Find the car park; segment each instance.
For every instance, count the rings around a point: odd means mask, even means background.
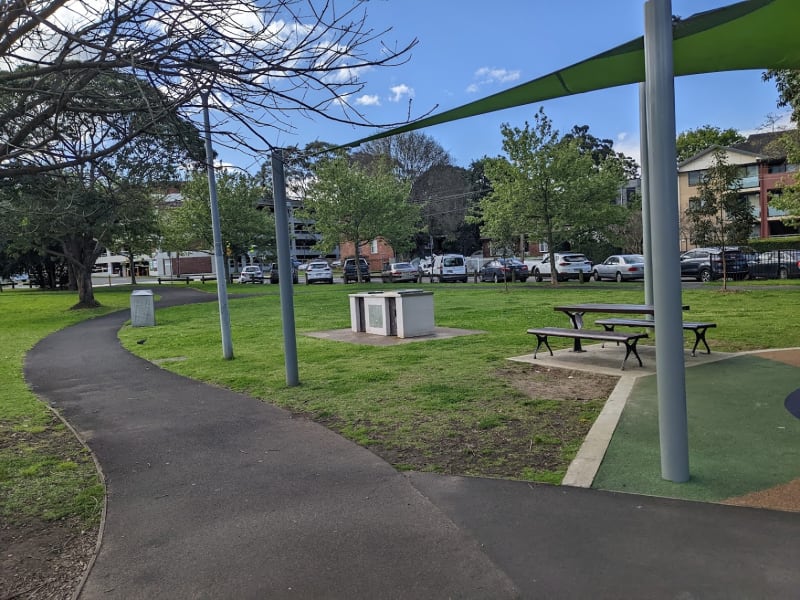
[[[519,260],[514,258],[498,258],[489,261],[479,270],[479,279],[484,282],[496,282],[514,281],[525,282],[529,276],[529,267]]]
[[[748,260],[749,274],[750,278],[760,278],[783,279],[796,278],[800,277],[800,250],[792,249],[785,250],[773,250],[757,254]]]
[[[360,270],[361,282],[370,282],[371,278],[369,269],[369,265],[366,259],[360,256],[359,261],[359,270],[357,271],[355,258],[348,258],[344,261],[343,266],[342,277],[345,284],[352,282],[358,282],[359,272]]]
[[[466,267],[466,262],[464,256],[459,254],[434,255],[431,271],[431,282],[461,282],[466,283],[468,279]]]
[[[643,256],[639,254],[622,254],[609,256],[601,263],[594,265],[592,275],[595,281],[600,281],[604,279],[610,279],[619,282],[644,278],[644,273],[645,265]]]
[[[279,283],[280,278],[279,274],[279,270],[278,263],[272,263],[269,277],[270,283],[275,284]],[[297,284],[299,279],[298,271],[296,267],[292,266],[292,283]]]
[[[240,273],[239,279],[239,283],[264,283],[264,276],[261,267],[256,265],[248,265],[243,267]]]
[[[419,281],[420,277],[420,272],[417,267],[408,262],[388,262],[383,265],[381,272],[381,281],[385,283],[391,283],[410,282],[415,283]]]
[[[723,274],[729,278],[739,280],[749,278],[749,267],[747,259],[743,252],[737,247],[726,248],[724,252],[719,247],[707,247],[705,248],[696,248],[683,253],[680,257],[681,277],[690,277],[700,281],[706,282],[722,278]]]
[[[305,271],[305,278],[306,284],[317,283],[324,283],[333,284],[333,274],[330,267],[326,261],[312,261],[307,264]]]

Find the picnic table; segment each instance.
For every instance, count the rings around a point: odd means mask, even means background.
[[[563,312],[569,317],[574,329],[583,329],[583,315],[588,312],[596,313],[654,315],[655,311],[654,305],[646,304],[583,303],[585,304],[562,305],[555,306],[553,310]],[[573,342],[573,351],[578,352],[582,352],[581,339],[576,337]],[[683,305],[682,310],[689,310],[689,305]]]

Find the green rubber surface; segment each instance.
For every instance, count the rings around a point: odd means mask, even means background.
[[[661,479],[656,376],[641,378],[635,385],[593,484],[594,488],[684,499],[715,502],[766,489],[800,478],[800,421],[792,416],[783,405],[787,395],[797,388],[800,377],[800,367],[757,356],[740,356],[686,370],[687,409],[689,432],[690,482],[678,484]]]

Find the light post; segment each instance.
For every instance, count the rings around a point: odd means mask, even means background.
[[[206,160],[206,167],[208,179],[214,250],[215,267],[217,278],[217,289],[223,353],[224,359],[228,360],[233,358],[233,349],[232,345],[227,293],[227,283],[222,241],[214,166],[208,101],[209,97],[209,89],[200,92],[203,108]]]

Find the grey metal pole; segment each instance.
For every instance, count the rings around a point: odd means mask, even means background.
[[[223,355],[224,359],[233,359],[233,350],[231,336],[230,319],[228,307],[227,283],[220,223],[215,173],[213,162],[213,153],[208,103],[209,91],[205,91],[201,93],[203,105],[205,135],[206,165],[208,179],[214,250],[214,257],[217,280],[217,288]]]
[[[671,0],[648,0],[645,4],[645,31],[644,35],[648,134],[649,191],[651,215],[651,222],[657,225],[652,231],[653,270],[659,275],[653,279],[653,292],[656,320],[656,358],[661,467],[662,478],[675,482],[689,481],[688,432],[686,401],[679,252],[678,201],[677,184],[673,49]]]
[[[275,220],[282,322],[284,343],[286,382],[289,387],[297,386],[299,382],[293,302],[293,285],[292,280],[293,266],[291,260],[291,252],[283,158],[282,149],[274,149],[271,158],[271,165],[273,177],[273,188],[275,211]]]
[[[654,277],[652,243],[652,224],[650,214],[649,171],[647,123],[647,102],[646,87],[645,83],[639,83],[640,118],[641,191],[641,199],[643,234],[643,252],[645,260],[645,267],[644,288],[646,305],[653,304],[653,281]]]

